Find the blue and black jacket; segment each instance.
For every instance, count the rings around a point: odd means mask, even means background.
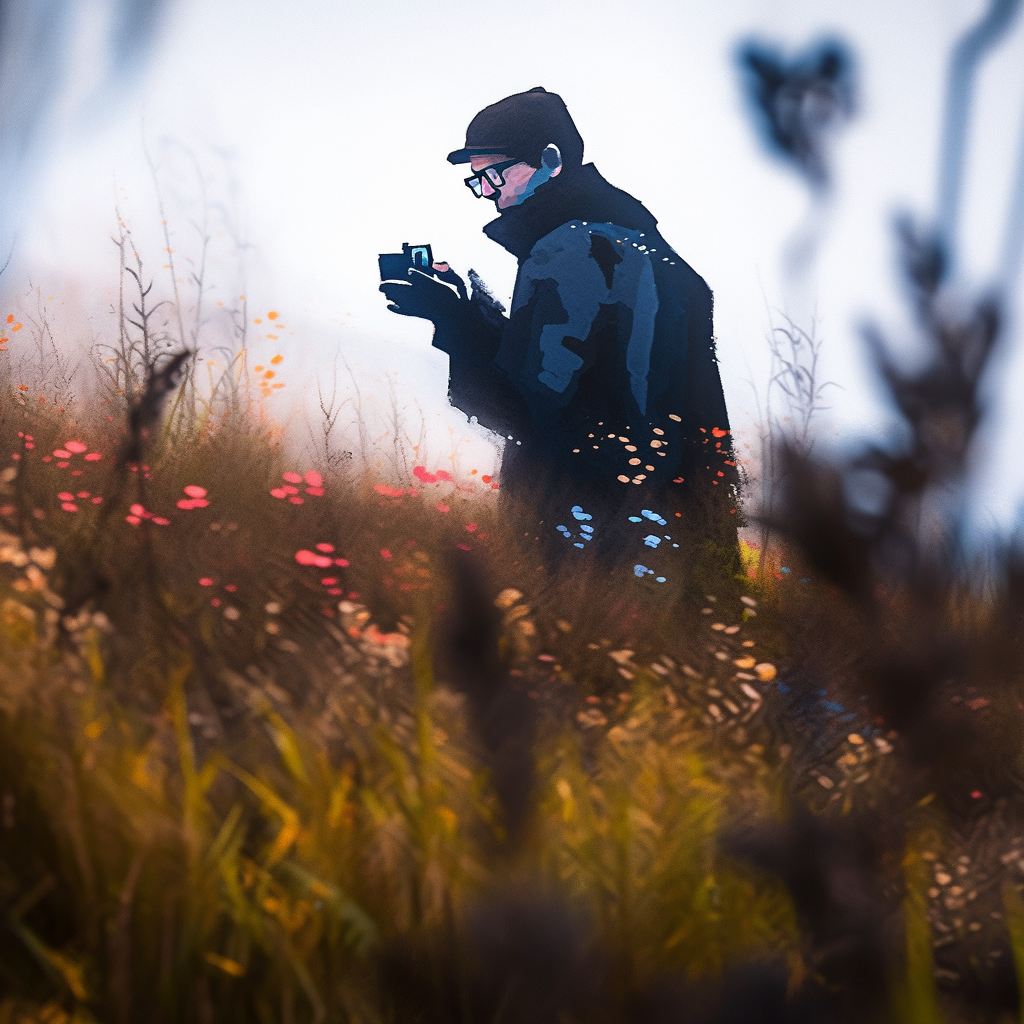
[[[450,320],[436,325],[433,344],[450,356],[450,401],[468,415],[507,438],[500,482],[505,496],[552,506],[552,514],[569,499],[614,511],[628,504],[664,505],[667,511],[709,502],[728,517],[736,478],[726,407],[715,352],[712,293],[703,280],[661,237],[654,218],[639,201],[612,186],[590,165],[565,169],[519,206],[508,209],[483,231],[518,258],[519,268],[509,315],[478,287]],[[735,536],[735,516],[725,522],[725,535]]]

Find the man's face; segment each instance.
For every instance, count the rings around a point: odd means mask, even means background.
[[[517,205],[527,196],[530,182],[537,170],[524,160],[500,171],[504,181],[503,185],[495,186],[489,181],[486,175],[482,177],[482,197],[492,199],[500,211]],[[470,163],[473,172],[481,171],[490,166],[506,162],[511,158],[502,154],[491,154],[472,157]]]

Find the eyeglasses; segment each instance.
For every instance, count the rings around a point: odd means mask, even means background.
[[[495,189],[505,184],[502,171],[522,161],[514,159],[492,165],[478,171],[472,176],[465,179],[466,186],[470,188],[477,198],[483,197],[483,184],[485,179]]]

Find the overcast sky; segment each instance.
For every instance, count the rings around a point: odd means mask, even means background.
[[[884,430],[887,419],[867,370],[857,326],[874,316],[900,339],[903,314],[892,272],[891,218],[895,209],[932,212],[945,62],[951,44],[987,5],[980,0],[664,0],[530,0],[499,4],[449,0],[353,2],[192,0],[171,6],[153,58],[135,94],[86,131],[59,133],[3,288],[6,303],[30,281],[74,299],[75,316],[89,314],[94,336],[112,329],[105,293],[116,284],[117,257],[110,243],[116,178],[123,212],[157,261],[160,242],[142,137],[165,167],[176,252],[194,251],[194,234],[179,211],[188,201],[188,160],[161,141],[173,137],[194,151],[220,200],[225,194],[225,158],[230,158],[250,239],[249,310],[279,310],[288,330],[280,341],[293,384],[330,373],[336,350],[376,379],[392,374],[404,403],[415,397],[430,418],[474,439],[466,450],[480,462],[488,456],[484,436],[445,411],[445,360],[430,350],[430,325],[389,314],[377,289],[376,254],[423,241],[462,274],[472,265],[506,302],[514,281],[515,261],[480,233],[494,206],[474,200],[444,155],[462,143],[467,122],[483,105],[538,84],[563,95],[586,142],[586,155],[610,181],[639,198],[657,217],[666,240],[706,279],[715,293],[718,351],[730,414],[739,437],[750,436],[755,387],[763,397],[768,371],[765,334],[784,306],[779,254],[806,210],[807,193],[794,174],[762,153],[741,102],[732,54],[738,39],[755,34],[796,50],[826,32],[847,38],[858,56],[861,109],[838,147],[838,204],[814,275],[818,333],[825,339],[825,375],[843,386],[833,390],[832,435]],[[1024,114],[1024,19],[987,62],[979,81],[968,165],[965,270],[969,282],[982,284],[995,267]],[[1014,324],[997,373],[998,395],[986,447],[980,520],[1009,523],[1024,495],[1024,462],[1016,454],[1024,429],[1024,362]],[[222,301],[234,285],[223,247],[214,254]]]

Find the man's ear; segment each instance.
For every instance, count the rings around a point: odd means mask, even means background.
[[[542,167],[549,172],[550,177],[556,176],[562,170],[562,157],[558,146],[553,143],[549,143],[542,152],[541,159]]]

